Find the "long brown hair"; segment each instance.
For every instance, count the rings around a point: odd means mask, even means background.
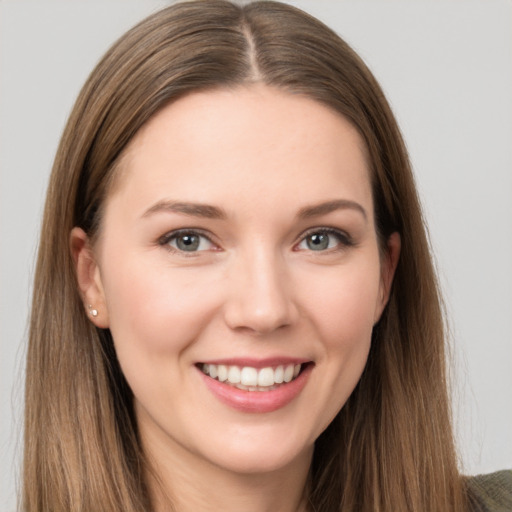
[[[370,356],[360,382],[340,413],[317,441],[310,476],[310,506],[314,511],[410,511],[465,510],[465,494],[459,474],[452,436],[445,367],[445,335],[440,299],[422,215],[406,150],[395,120],[376,80],[350,47],[322,23],[293,7],[273,2],[256,2],[242,7],[224,1],[210,0],[173,5],[147,18],[121,38],[98,64],[81,91],[61,139],[49,185],[36,270],[26,374],[26,416],[22,510],[26,512],[152,511],[146,482],[148,467],[139,443],[130,390],[119,368],[109,330],[96,329],[88,320],[78,291],[68,239],[72,227],[79,226],[93,239],[101,223],[103,205],[116,172],[116,163],[135,133],[164,105],[194,91],[258,82],[319,101],[340,113],[358,129],[366,144],[370,164],[378,234],[382,247],[392,231],[400,232],[402,249],[389,303],[374,330]]]

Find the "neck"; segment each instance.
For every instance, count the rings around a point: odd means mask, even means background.
[[[163,449],[151,450],[146,441],[145,448],[151,467],[149,478],[149,485],[155,512],[168,512],[172,510],[178,512],[216,512],[220,509],[224,512],[276,512],[308,512],[306,486],[313,452],[313,448],[301,454],[285,466],[265,472],[234,472],[213,464],[191,453],[181,446],[174,445],[170,450]]]

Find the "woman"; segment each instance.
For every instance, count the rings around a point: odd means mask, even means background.
[[[49,187],[35,283],[27,371],[23,510],[268,510],[467,510],[479,500],[475,484],[468,485],[458,474],[446,392],[443,321],[419,205],[401,136],[377,82],[350,48],[319,22],[290,7],[269,3],[239,6],[211,1],[173,6],[145,20],[115,44],[92,74],[77,101],[61,141]]]

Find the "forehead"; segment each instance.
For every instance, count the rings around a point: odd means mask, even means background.
[[[262,85],[251,86],[192,93],[163,108],[140,129],[127,148],[119,166],[119,174],[112,195],[123,194],[146,201],[154,200],[156,195],[180,194],[180,199],[209,202],[224,199],[230,190],[238,198],[250,200],[256,194],[272,196],[272,190],[286,191],[298,201],[324,200],[325,196],[351,194],[365,200],[370,196],[369,174],[364,144],[356,129],[342,116],[317,101]]]

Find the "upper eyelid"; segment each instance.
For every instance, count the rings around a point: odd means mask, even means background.
[[[326,226],[320,226],[318,227],[310,228],[306,230],[300,234],[297,241],[299,242],[308,236],[312,234],[319,233],[324,233],[338,235],[342,238],[346,239],[349,242],[352,238],[349,233],[344,230],[337,228]]]
[[[164,234],[158,238],[158,243],[168,243],[168,241],[178,236],[188,234],[195,234],[203,237],[210,241],[211,243],[215,244],[210,234],[202,229],[198,228],[179,228],[181,229],[172,230]]]

